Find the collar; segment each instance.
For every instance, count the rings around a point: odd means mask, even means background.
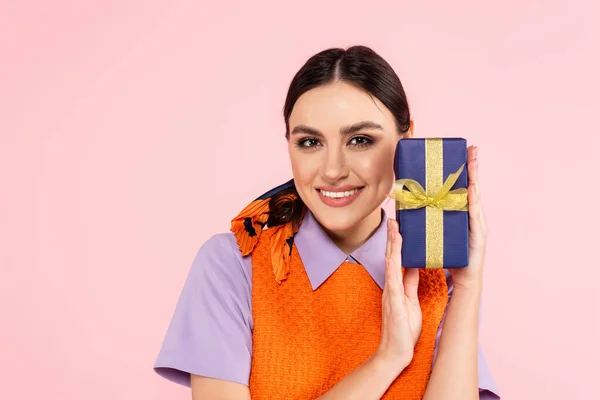
[[[384,258],[387,238],[387,214],[382,207],[382,220],[377,229],[363,245],[349,255],[345,253],[335,245],[309,210],[306,213],[295,237],[294,242],[314,291],[333,274],[344,261],[357,262],[363,266],[380,288],[384,288],[385,270],[385,262]]]

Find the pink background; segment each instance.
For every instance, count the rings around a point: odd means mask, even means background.
[[[195,252],[211,234],[227,230],[231,219],[248,201],[291,176],[281,113],[287,85],[298,68],[312,54],[329,46],[370,45],[393,65],[406,87],[415,120],[417,136],[462,136],[480,147],[482,190],[491,231],[480,336],[488,361],[505,399],[587,399],[597,396],[600,365],[597,282],[600,278],[598,201],[597,196],[600,89],[598,1],[451,2],[341,1],[264,2],[144,1],[3,1],[0,6],[0,296],[0,399],[188,399],[190,391],[155,376],[152,367]]]

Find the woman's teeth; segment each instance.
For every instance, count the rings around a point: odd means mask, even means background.
[[[358,189],[354,189],[350,191],[338,192],[331,192],[320,190],[321,194],[327,197],[336,198],[341,198],[350,196],[354,194],[358,191]]]

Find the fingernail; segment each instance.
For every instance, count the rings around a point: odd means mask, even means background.
[[[474,186],[475,195],[478,196],[479,196],[479,191],[477,182],[476,184],[475,182],[473,186]]]

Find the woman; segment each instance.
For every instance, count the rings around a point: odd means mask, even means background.
[[[387,62],[369,48],[357,46],[346,49],[328,49],[310,58],[292,80],[284,107],[286,134],[294,179],[264,194],[251,203],[232,222],[231,233],[215,235],[205,243],[197,254],[154,369],[162,376],[192,388],[193,399],[422,399],[496,399],[497,391],[478,346],[478,320],[486,242],[486,228],[477,182],[477,148],[468,148],[470,236],[470,264],[465,268],[446,271],[437,269],[401,269],[400,249],[402,241],[396,221],[388,218],[381,205],[391,191],[394,179],[393,160],[397,140],[413,136],[414,126],[401,82]]]

